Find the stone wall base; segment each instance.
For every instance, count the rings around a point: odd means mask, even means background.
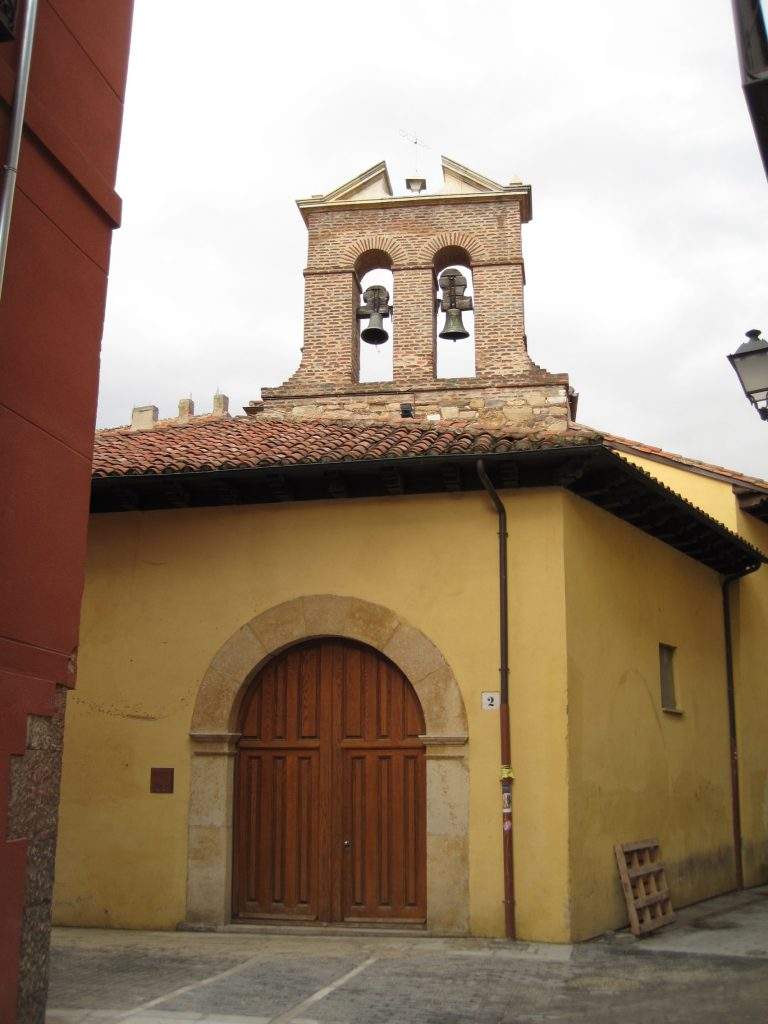
[[[48,961],[62,755],[63,732],[67,687],[57,685],[54,716],[32,715],[28,717],[26,749],[24,755],[11,760],[8,840],[25,840],[27,845],[27,866],[21,936],[19,984],[16,1024],[43,1024],[48,990]]]
[[[402,422],[403,418],[425,424],[444,422],[533,432],[564,433],[571,422],[571,393],[566,383],[549,383],[541,385],[453,387],[446,382],[446,387],[378,390],[373,392],[363,389],[334,394],[274,395],[265,392],[263,399],[245,407],[246,414],[267,419],[322,419],[351,420],[370,419]],[[403,405],[412,407],[412,416],[404,416]]]

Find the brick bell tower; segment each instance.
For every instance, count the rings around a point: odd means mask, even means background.
[[[305,272],[304,341],[300,366],[282,386],[263,389],[262,398],[246,407],[247,414],[268,418],[400,419],[405,415],[421,422],[463,421],[524,431],[566,431],[576,407],[566,374],[550,374],[532,362],[527,351],[523,310],[524,270],[521,243],[521,223],[531,219],[531,187],[515,181],[505,187],[443,156],[443,192],[394,196],[384,161],[326,195],[297,201],[308,230],[308,258]],[[438,379],[436,353],[438,324],[443,314],[460,324],[461,312],[474,307],[475,377]],[[390,323],[394,325],[393,380],[371,383],[360,382],[360,349],[366,342],[365,318],[369,320],[367,337],[381,338]],[[361,296],[361,278],[372,269],[392,270],[393,295],[372,287]],[[464,296],[463,277],[449,272],[458,265],[470,269],[474,298]]]

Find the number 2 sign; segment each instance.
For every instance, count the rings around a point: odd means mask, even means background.
[[[488,692],[486,691],[481,693],[481,706],[483,710],[498,710],[500,703],[500,694],[498,691]]]

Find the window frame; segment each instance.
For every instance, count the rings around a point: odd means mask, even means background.
[[[659,641],[658,647],[659,669],[659,690],[661,707],[664,713],[681,716],[684,712],[680,705],[675,667],[677,646]],[[671,703],[668,701],[671,696]]]

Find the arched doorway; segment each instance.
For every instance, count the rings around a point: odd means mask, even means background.
[[[376,922],[423,922],[426,918],[426,767],[423,711],[413,688],[399,668],[375,649],[351,640],[324,637],[292,646],[267,662],[250,685],[241,705],[235,784],[233,911],[234,918]]]

